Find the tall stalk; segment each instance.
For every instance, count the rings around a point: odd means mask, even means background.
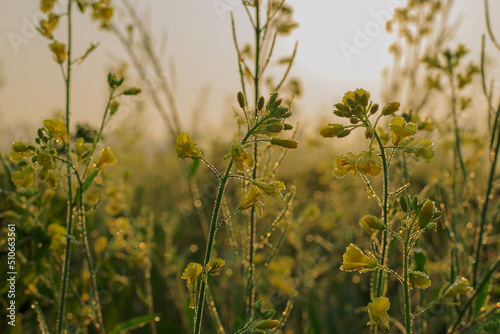
[[[67,287],[68,278],[70,266],[71,248],[72,239],[69,237],[72,235],[73,219],[73,204],[72,181],[71,167],[68,163],[67,168],[68,194],[66,236],[66,246],[64,256],[64,263],[62,271],[62,278],[59,303],[57,322],[57,333],[60,334],[63,332],[64,322]],[[66,106],[65,110],[66,122],[66,130],[69,138],[70,138],[70,104],[71,72],[72,28],[72,12],[71,7],[73,1],[69,0],[67,9],[68,25],[68,38],[67,61],[67,71],[65,76],[66,96]],[[66,156],[68,161],[71,161],[70,148],[70,141],[68,140],[66,147]]]
[[[254,302],[255,297],[254,292],[254,271],[255,267],[254,260],[254,247],[255,225],[256,216],[255,215],[255,207],[252,207],[250,217],[249,233],[248,258],[249,263],[248,264],[249,269],[247,287],[247,317],[250,317]],[[258,2],[255,6],[255,39],[256,49],[255,60],[254,89],[255,98],[254,103],[255,110],[254,114],[254,118],[257,119],[258,113],[258,108],[257,108],[259,96],[260,68],[260,46],[261,38],[260,15],[260,5]],[[257,179],[257,173],[258,163],[256,161],[252,173],[252,179]],[[254,156],[256,160],[258,156],[258,144],[257,140],[254,144]]]

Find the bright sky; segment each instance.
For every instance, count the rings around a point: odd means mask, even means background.
[[[306,96],[297,103],[303,117],[315,116],[324,117],[330,115],[333,104],[348,90],[362,86],[377,96],[381,82],[380,72],[392,61],[386,50],[392,38],[378,22],[386,19],[382,13],[391,13],[391,6],[404,4],[404,0],[359,0],[343,1],[321,0],[287,0],[295,9],[294,19],[301,25],[291,36],[280,40],[276,53],[281,56],[290,53],[296,40],[300,42],[296,62],[291,75],[301,79]],[[186,125],[203,87],[210,86],[210,92],[205,115],[208,122],[215,122],[225,112],[229,111],[228,98],[234,98],[240,86],[230,27],[229,8],[234,11],[240,43],[250,42],[252,37],[243,7],[235,0],[136,0],[138,13],[150,12],[152,32],[159,38],[165,31],[168,36],[168,46],[163,58],[166,67],[170,59],[174,60],[177,79],[177,101]],[[39,0],[5,1],[0,3],[0,71],[6,79],[0,91],[0,121],[5,126],[23,124],[36,127],[56,110],[62,110],[64,103],[64,88],[61,74],[48,49],[48,41],[32,30],[31,23],[37,23]],[[81,65],[75,67],[72,106],[75,120],[98,124],[106,99],[106,74],[117,58],[127,60],[124,51],[112,34],[99,31],[89,18],[78,15],[75,24],[75,56],[81,54],[91,42],[101,42],[99,49]],[[481,34],[485,31],[482,1],[456,0],[453,17],[463,17],[463,22],[455,39],[479,51]],[[369,29],[371,35],[350,59],[341,52],[341,45],[356,45],[357,32]],[[151,109],[146,118],[153,128],[158,116]],[[500,4],[490,0],[492,13],[500,11]],[[495,30],[500,37],[500,21],[494,23]],[[62,30],[55,38],[65,41]],[[379,13],[378,21],[373,13]]]

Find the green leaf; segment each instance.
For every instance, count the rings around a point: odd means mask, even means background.
[[[420,248],[414,250],[414,260],[415,266],[414,270],[417,271],[424,272],[425,274],[425,269],[424,269],[426,261],[426,257],[422,250],[422,249],[418,249]]]
[[[200,164],[200,160],[193,160],[193,161],[190,167],[189,174],[189,178],[192,178],[196,173]]]
[[[481,309],[485,304],[488,298],[490,285],[490,280],[488,280],[481,288],[478,292],[476,298],[474,306],[474,314],[477,315],[480,313]]]
[[[87,177],[83,184],[82,189],[82,194],[87,190],[92,183],[92,182],[97,175],[99,171],[100,170],[96,169]]]
[[[131,330],[137,328],[143,327],[144,326],[152,320],[153,320],[161,314],[157,313],[154,313],[156,314],[150,314],[142,316],[139,316],[124,322],[117,327],[113,330],[109,332],[110,334],[119,333],[122,331]]]

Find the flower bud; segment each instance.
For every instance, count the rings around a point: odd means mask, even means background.
[[[377,104],[373,104],[370,110],[370,114],[374,114],[378,111],[379,107],[379,105]]]
[[[284,129],[284,125],[280,122],[274,122],[267,125],[266,126],[265,130],[266,132],[277,133],[283,130]]]
[[[330,124],[326,126],[321,128],[320,131],[320,135],[325,138],[332,138],[337,136],[340,132],[344,130],[344,126],[341,124]]]
[[[133,87],[128,89],[123,92],[123,95],[127,95],[132,96],[140,94],[143,91],[139,88]]]
[[[382,115],[390,115],[394,113],[399,110],[400,104],[399,102],[388,102],[390,103],[386,104],[382,110]]]
[[[270,142],[274,145],[283,147],[285,148],[294,149],[298,148],[299,144],[298,142],[294,140],[277,138],[272,138]]]
[[[263,96],[261,96],[258,101],[257,108],[259,111],[262,110],[263,106],[264,106],[265,100]]]
[[[379,230],[383,230],[386,228],[385,224],[376,217],[371,215],[364,215],[366,216],[362,217],[360,222],[363,226],[367,226],[372,229]]]
[[[419,216],[419,226],[422,230],[423,229],[431,222],[433,216],[434,210],[434,203],[430,200],[426,200],[428,201],[425,201],[420,211]]]
[[[241,91],[237,93],[237,98],[239,105],[242,109],[244,109],[246,105],[246,101],[245,97]]]
[[[271,319],[265,319],[257,324],[256,329],[265,330],[266,330],[272,329],[276,327],[281,323],[277,320]]]
[[[345,130],[340,131],[337,135],[338,138],[342,138],[347,136],[352,132],[348,129],[343,129]]]

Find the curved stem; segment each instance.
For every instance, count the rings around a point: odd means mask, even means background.
[[[388,211],[389,189],[389,167],[386,156],[385,152],[385,148],[381,139],[376,130],[373,135],[377,141],[381,151],[381,156],[383,167],[384,188],[383,191],[383,223],[388,227]],[[378,277],[376,283],[376,297],[380,297],[382,295],[383,287],[386,284],[382,282],[384,274],[383,271],[378,271]],[[382,235],[382,248],[381,265],[384,266],[385,264],[387,248],[387,232],[383,230]]]

